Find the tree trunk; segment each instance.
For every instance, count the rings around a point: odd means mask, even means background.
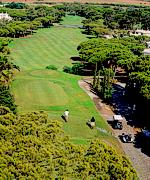
[[[96,61],[94,74],[93,81],[93,86],[95,89],[96,85],[96,81],[97,69],[97,63]]]
[[[101,91],[101,87],[100,80],[100,70],[98,70],[98,74],[96,84],[96,88],[100,94]]]

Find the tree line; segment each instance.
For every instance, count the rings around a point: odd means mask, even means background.
[[[31,34],[38,28],[45,27],[43,28],[47,28],[53,25],[53,23],[61,21],[63,16],[65,15],[64,11],[58,10],[58,9],[54,7],[42,6],[36,6],[34,7],[30,6],[26,6],[22,9],[15,9],[8,5],[8,6],[0,8],[0,12],[6,13],[7,12],[13,19],[10,21],[6,19],[1,19],[0,22],[1,27],[0,28],[0,36],[3,37],[10,37],[14,38],[15,37],[19,37]]]
[[[113,29],[123,29],[128,30],[128,29],[132,30],[137,28],[148,29],[150,28],[150,22],[149,24],[150,16],[150,7],[146,6],[118,5],[99,5],[85,4],[75,3],[69,4],[71,3],[65,3],[64,6],[60,6],[59,8],[71,13],[72,14],[81,16],[86,18],[86,23],[92,23],[99,24],[95,22],[98,22],[99,20],[103,20],[105,26],[106,25],[108,28]]]
[[[71,14],[80,16],[86,18],[82,21],[83,23],[83,33],[90,35],[92,39],[89,40],[80,44],[77,49],[79,52],[80,59],[82,62],[75,65],[71,69],[65,68],[65,72],[71,72],[79,74],[82,74],[82,69],[86,68],[88,62],[93,71],[93,88],[97,90],[99,93],[107,102],[111,99],[113,91],[112,84],[115,79],[116,70],[118,67],[122,68],[125,72],[127,77],[126,82],[126,95],[131,98],[137,106],[136,114],[136,118],[141,118],[144,126],[150,127],[148,107],[150,107],[150,56],[143,55],[143,51],[147,46],[146,42],[150,41],[150,38],[147,36],[134,36],[130,34],[131,30],[133,33],[137,28],[141,28],[146,30],[150,28],[150,8],[142,6],[124,6],[106,5],[108,6],[100,5],[91,5],[87,4],[85,5],[77,3],[70,4],[65,4],[59,8],[64,10]],[[105,35],[109,35],[110,39],[104,39]],[[100,78],[102,76],[105,78]]]
[[[13,96],[12,95],[10,92],[10,84],[13,79],[14,71],[15,69],[19,70],[19,67],[13,64],[12,61],[9,56],[10,52],[8,45],[11,41],[11,39],[5,38],[0,38],[0,104],[4,106],[9,107],[15,114],[16,112],[16,107]]]

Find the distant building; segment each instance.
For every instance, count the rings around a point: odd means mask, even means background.
[[[150,55],[150,42],[146,42],[147,44],[147,49],[144,49],[143,53],[145,54],[143,55]]]
[[[145,54],[143,55],[150,55],[150,48],[148,49],[144,49],[143,53]]]
[[[139,30],[130,31],[130,35],[134,35],[137,36],[141,35],[146,36],[150,36],[150,31],[148,30],[141,30],[137,29]]]
[[[2,19],[6,20],[10,20],[8,21],[12,20],[12,16],[11,18],[8,13],[0,13],[0,21]]]
[[[114,37],[112,35],[108,35],[106,34],[101,36],[107,39],[112,39]]]
[[[150,47],[150,42],[147,42],[147,45],[149,49]]]

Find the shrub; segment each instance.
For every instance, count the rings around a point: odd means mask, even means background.
[[[83,75],[83,71],[84,65],[80,63],[77,63],[72,66],[73,67],[64,66],[63,70],[64,72],[78,75]]]
[[[57,70],[57,66],[56,68],[54,65],[53,65],[46,66],[46,69],[55,70]]]
[[[64,72],[68,73],[72,73],[72,68],[68,66],[64,66],[63,69]]]
[[[72,68],[72,73],[78,75],[82,75],[83,73],[83,71],[84,65],[80,63],[77,63],[73,65]]]

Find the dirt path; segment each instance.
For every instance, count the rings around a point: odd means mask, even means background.
[[[127,123],[126,119],[124,119],[123,124],[123,130],[116,130],[112,129],[112,130],[114,134],[118,139],[126,155],[128,156],[136,170],[137,170],[140,180],[150,180],[150,157],[149,157],[143,153],[142,153],[140,149],[135,148],[133,143],[122,143],[118,137],[119,134],[120,136],[123,132],[125,133],[129,133],[133,135],[134,136],[136,132],[133,127],[129,126]],[[114,114],[114,113],[108,105],[104,104],[100,98],[91,90],[91,86],[90,84],[91,80],[90,78],[86,78],[86,79],[81,80],[78,82],[80,87],[87,93],[94,102],[98,110],[105,119],[111,121]]]
[[[104,0],[78,0],[75,2],[86,3],[100,3],[98,4],[104,3],[109,4],[114,3],[123,4],[121,3],[128,4],[133,4],[144,5],[148,5],[149,7],[150,3],[150,2],[142,0],[106,0],[108,1]],[[44,5],[44,2],[58,3],[67,2],[71,2],[69,3],[73,2],[72,3],[76,1],[72,0],[38,0],[40,1],[34,0],[2,0],[2,2],[16,2],[29,3],[42,2]]]

